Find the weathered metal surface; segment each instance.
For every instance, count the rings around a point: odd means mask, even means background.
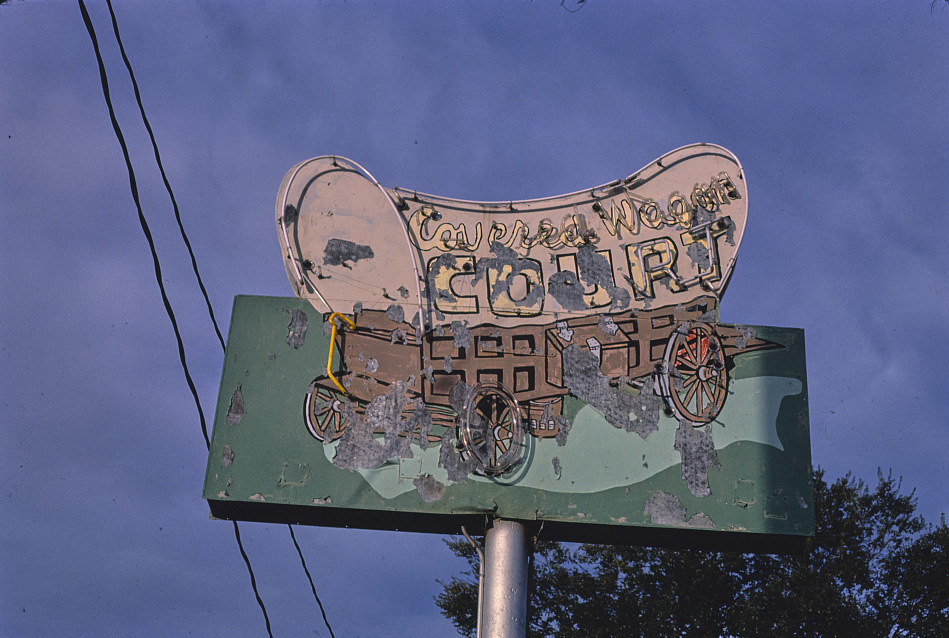
[[[627,178],[593,189],[546,199],[498,203],[466,202],[381,186],[361,167],[343,158],[323,157],[301,163],[288,173],[278,195],[276,219],[287,274],[299,299],[240,297],[236,300],[204,494],[216,516],[456,532],[460,522],[478,528],[487,514],[520,521],[544,521],[547,537],[624,542],[714,542],[736,538],[770,548],[813,531],[803,338],[800,330],[719,324],[718,303],[734,265],[748,211],[744,172],[734,156],[720,147],[705,144],[679,148]]]

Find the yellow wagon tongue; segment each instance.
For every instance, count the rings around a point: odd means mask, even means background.
[[[699,297],[720,297],[732,272],[747,216],[748,202],[745,175],[738,160],[728,150],[709,144],[696,144],[672,151],[629,177],[586,190],[544,199],[489,203],[450,199],[399,188],[383,188],[370,174],[349,159],[322,156],[297,165],[283,179],[276,206],[278,235],[288,276],[295,292],[322,312],[353,312],[354,307],[383,310],[399,305],[408,322],[426,327],[461,319],[472,325],[491,324],[502,326],[541,324],[572,316],[620,313],[688,302]]]

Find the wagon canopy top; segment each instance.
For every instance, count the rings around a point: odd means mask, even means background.
[[[470,324],[525,325],[590,314],[615,314],[689,302],[698,297],[720,297],[731,274],[747,217],[748,202],[744,171],[733,153],[712,144],[695,144],[672,151],[628,177],[581,191],[542,199],[500,202],[476,202],[439,197],[401,188],[384,188],[358,164],[336,156],[318,157],[298,164],[283,178],[276,204],[276,223],[286,271],[296,294],[322,312],[352,312],[358,308],[385,310],[396,304],[404,307],[406,319],[424,329],[444,321],[463,320]]]

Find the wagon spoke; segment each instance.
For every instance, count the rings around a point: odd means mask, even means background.
[[[694,363],[690,361],[677,361],[675,366],[677,370],[685,371],[693,375],[698,368],[698,364]]]
[[[704,381],[699,384],[699,399],[697,408],[695,412],[698,416],[704,416],[707,408],[702,408],[702,398],[703,396],[706,400],[705,406],[711,405],[713,399],[711,394],[708,390],[708,384]]]
[[[702,358],[701,349],[702,339],[701,341],[700,335],[695,331],[690,332],[691,347],[692,345],[692,360],[696,362],[696,363],[700,363]]]
[[[704,383],[700,381],[695,385],[696,390],[695,397],[695,402],[696,408],[694,414],[700,417],[703,415],[704,411],[703,405]]]
[[[710,359],[711,351],[709,347],[709,342],[707,337],[703,337],[701,340],[701,353],[699,357],[700,365],[704,365],[708,363]]]
[[[680,348],[678,353],[679,359],[683,362],[687,362],[697,366],[698,361],[694,349],[690,346],[691,334],[686,336],[686,339],[683,344],[682,348]]]
[[[696,391],[700,384],[695,384],[693,383],[684,397],[682,401],[685,406],[689,406],[692,400],[696,393]]]
[[[695,374],[689,374],[682,377],[684,380],[682,384],[682,388],[686,389],[693,386],[698,380],[698,376]]]

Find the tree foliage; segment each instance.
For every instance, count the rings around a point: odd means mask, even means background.
[[[949,635],[949,529],[943,519],[938,526],[928,526],[917,513],[914,495],[901,493],[899,480],[880,474],[875,490],[849,475],[827,484],[821,469],[814,473],[816,532],[804,554],[784,556],[596,545],[570,546],[539,540],[532,558],[528,636],[802,636],[886,636],[941,637]],[[469,561],[469,571],[445,584],[436,601],[443,614],[467,637],[475,634],[477,606],[477,555],[464,539],[447,541],[452,550]]]

